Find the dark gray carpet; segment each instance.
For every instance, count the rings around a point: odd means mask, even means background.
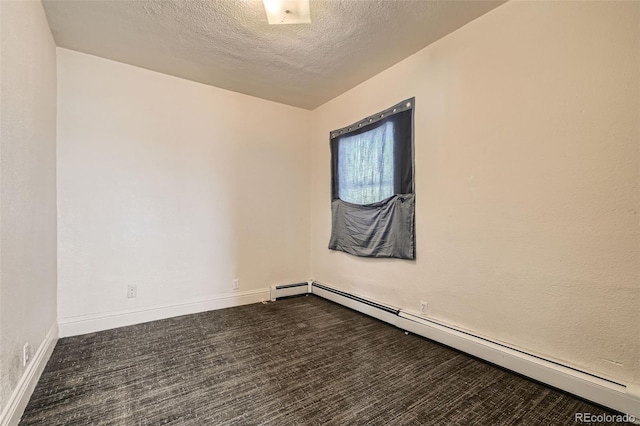
[[[574,425],[574,413],[606,414],[602,408],[506,371],[415,335],[405,335],[403,331],[315,296],[305,296],[180,317],[63,339],[59,340],[24,414],[21,425],[317,425],[321,424],[404,425],[479,424]]]

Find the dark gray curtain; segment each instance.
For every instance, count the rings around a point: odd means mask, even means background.
[[[415,212],[413,138],[413,112],[415,99],[411,98],[344,128],[330,133],[330,142],[332,162],[332,229],[329,248],[346,252],[358,256],[415,259]]]

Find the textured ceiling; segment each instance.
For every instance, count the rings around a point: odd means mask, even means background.
[[[268,25],[262,2],[253,0],[160,0],[110,1],[44,0],[44,8],[57,45],[66,48],[274,101],[312,110],[499,5],[502,1],[362,0],[311,0],[311,24],[293,25]]]

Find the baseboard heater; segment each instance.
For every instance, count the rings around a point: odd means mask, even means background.
[[[482,337],[404,310],[342,291],[314,281],[303,283],[289,284],[271,287],[271,300],[287,296],[311,293],[388,323],[404,330],[441,343],[536,380],[628,415],[640,420],[640,389],[600,377],[595,375]]]
[[[270,297],[271,301],[275,301],[278,298],[286,297],[311,293],[311,281],[303,282],[287,284],[275,286],[271,286],[270,291]]]

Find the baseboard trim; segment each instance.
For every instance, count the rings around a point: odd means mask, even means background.
[[[62,318],[58,321],[60,337],[67,337],[101,331],[136,324],[185,315],[261,302],[270,300],[270,288],[263,288],[254,290],[222,294],[207,298],[192,300],[174,304],[157,305],[143,308]]]
[[[31,361],[27,367],[13,392],[7,402],[0,416],[0,426],[14,426],[18,425],[31,396],[40,377],[53,351],[58,339],[58,324],[53,324],[44,339],[39,346]]]
[[[365,303],[358,300],[362,298],[325,285],[313,282],[312,293],[388,323],[404,330],[441,343],[528,377],[628,415],[640,420],[640,398],[635,385],[618,383],[536,356],[518,350],[496,342],[474,336],[468,333],[400,309],[396,315],[391,312],[396,308],[379,302]],[[386,306],[385,310],[374,305]]]

